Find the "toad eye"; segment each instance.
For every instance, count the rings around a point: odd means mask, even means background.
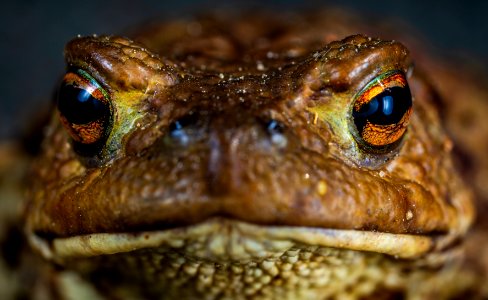
[[[80,69],[73,72],[68,72],[64,77],[58,94],[57,105],[61,121],[63,125],[73,140],[75,146],[75,150],[79,150],[80,154],[93,155],[105,139],[110,128],[111,123],[112,111],[108,94],[93,77],[83,70]]]
[[[356,131],[354,135],[358,143],[370,150],[377,151],[386,150],[390,149],[400,141],[406,131],[412,110],[412,99],[409,87],[404,74],[395,70],[379,76],[369,83],[356,97],[353,107],[352,116]]]

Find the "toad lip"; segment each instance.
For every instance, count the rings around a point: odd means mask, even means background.
[[[43,253],[45,257],[61,261],[67,259],[129,252],[147,248],[175,249],[190,257],[221,262],[248,261],[266,258],[281,254],[296,245],[302,245],[382,253],[400,258],[409,259],[421,256],[436,248],[436,238],[432,236],[405,234],[395,234],[382,232],[287,226],[263,226],[222,218],[212,218],[204,222],[190,226],[158,231],[149,231],[134,233],[101,233],[75,236],[66,238],[56,238],[50,243],[36,235],[31,235],[31,243],[35,244]]]

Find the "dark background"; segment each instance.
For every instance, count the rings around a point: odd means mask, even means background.
[[[75,1],[50,1],[28,0],[14,1],[10,0],[1,2],[0,23],[0,57],[1,61],[0,84],[0,139],[15,137],[30,123],[35,113],[43,107],[43,103],[49,102],[54,89],[64,67],[62,52],[65,43],[78,34],[113,34],[122,33],[132,26],[149,19],[181,16],[210,11],[216,7],[237,9],[258,7],[265,7],[274,11],[289,9],[304,9],[326,8],[332,4],[348,8],[370,17],[409,23],[414,29],[422,34],[432,47],[449,56],[458,56],[481,69],[488,70],[488,1],[366,1],[358,0],[336,1],[308,1],[304,4],[299,1],[167,1],[147,0],[133,1],[123,0],[97,1],[93,0]]]

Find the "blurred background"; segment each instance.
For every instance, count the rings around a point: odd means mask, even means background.
[[[103,34],[122,34],[128,29],[144,21],[157,18],[173,18],[211,11],[216,7],[236,10],[241,9],[267,8],[273,11],[326,8],[332,5],[342,7],[376,19],[394,20],[400,23],[407,23],[417,32],[424,36],[430,47],[448,57],[456,57],[480,69],[488,70],[488,18],[485,14],[488,10],[488,1],[367,1],[357,0],[335,1],[277,1],[193,1],[189,0],[171,1],[145,0],[137,1],[119,0],[99,1],[91,0],[77,1],[3,0],[0,15],[0,57],[1,61],[0,84],[0,139],[12,138],[20,134],[36,113],[49,102],[64,67],[62,53],[64,44],[76,35]]]

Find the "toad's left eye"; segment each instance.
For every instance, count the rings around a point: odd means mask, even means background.
[[[412,111],[412,97],[405,76],[402,72],[394,71],[381,75],[368,84],[357,96],[353,108],[352,115],[353,121],[357,131],[355,136],[360,145],[365,146],[369,149],[381,151],[389,146],[394,145],[402,138],[406,130]]]
[[[77,152],[84,155],[94,155],[100,148],[110,129],[112,110],[108,94],[93,77],[83,70],[79,69],[77,70],[68,72],[64,77],[58,95],[57,105],[61,121],[63,125],[71,137]]]

